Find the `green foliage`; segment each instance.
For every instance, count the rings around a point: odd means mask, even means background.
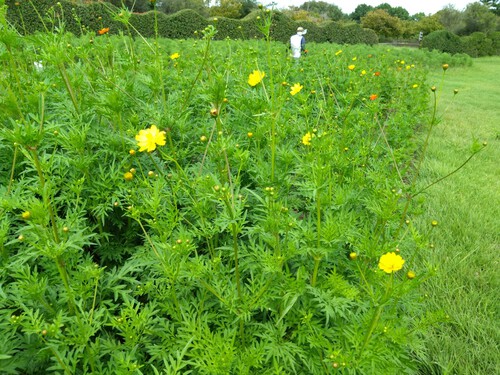
[[[232,31],[222,18],[198,31],[198,40],[157,38],[165,32],[154,11],[138,16],[123,9],[113,9],[109,16],[124,28],[114,33],[83,32],[79,37],[63,30],[19,36],[3,21],[0,58],[0,140],[0,330],[0,366],[5,373],[48,374],[253,374],[414,373],[424,356],[421,331],[428,314],[423,308],[419,288],[434,270],[418,260],[429,243],[411,222],[420,210],[413,155],[425,156],[414,134],[423,128],[430,133],[437,119],[429,113],[425,63],[443,56],[434,52],[311,43],[309,55],[297,62],[287,55],[282,43],[271,40],[274,14],[264,11],[252,23],[263,40],[231,40],[220,35],[217,25]],[[381,256],[392,251],[405,261],[396,272],[378,267]],[[261,70],[261,82],[249,81],[250,73]],[[185,23],[191,19],[191,11],[184,11]]]

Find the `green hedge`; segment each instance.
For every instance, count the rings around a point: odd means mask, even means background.
[[[430,50],[436,50],[452,54],[465,53],[472,57],[476,57],[496,55],[500,55],[500,32],[495,32],[488,35],[481,32],[474,33],[468,36],[460,37],[446,30],[439,30],[431,33],[423,38],[422,46]]]
[[[64,23],[65,30],[77,35],[88,32],[94,33],[105,27],[110,27],[110,33],[115,34],[121,31],[127,32],[125,24],[118,21],[120,9],[109,3],[94,3],[87,5],[76,5],[64,0],[57,2],[50,0],[36,0],[36,10],[30,1],[22,0],[7,0],[8,10],[8,20],[19,32],[26,35],[39,31],[54,31]],[[218,31],[214,39],[252,39],[264,37],[257,26],[263,21],[264,13],[257,11],[251,13],[241,20],[225,18],[207,19],[192,10],[187,9],[172,15],[167,15],[163,13],[148,12],[131,14],[129,21],[132,28],[145,37],[152,37],[156,34],[155,23],[159,36],[172,39],[184,39],[192,37],[196,31],[202,30],[210,23],[215,25]],[[307,42],[332,42],[342,44],[378,44],[378,39],[374,31],[361,28],[358,24],[345,25],[340,23],[330,22],[323,26],[319,26],[311,22],[296,22],[279,12],[273,12],[271,31],[271,39],[287,43],[291,35],[295,33],[298,25],[308,29]]]

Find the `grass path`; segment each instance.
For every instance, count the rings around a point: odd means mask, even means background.
[[[461,68],[449,68],[441,85],[442,71],[429,75],[428,83],[437,87],[440,96],[438,105],[442,118],[432,137],[420,181],[424,186],[458,167],[469,156],[473,141],[487,142],[487,146],[461,170],[447,179],[429,189],[426,193],[426,210],[420,225],[428,227],[431,220],[438,220],[439,224],[432,232],[431,240],[434,246],[425,257],[432,264],[437,265],[437,275],[424,285],[424,292],[432,309],[442,309],[449,317],[449,322],[434,327],[428,332],[426,345],[430,356],[428,365],[421,370],[421,374],[500,374],[500,266],[500,61],[500,57],[475,59],[473,67]],[[453,94],[453,89],[458,89],[458,95]]]

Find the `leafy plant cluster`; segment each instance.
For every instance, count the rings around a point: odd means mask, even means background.
[[[7,25],[4,7],[0,9],[0,213],[0,367],[5,374],[253,374],[414,373],[425,356],[421,331],[441,318],[424,310],[417,286],[434,272],[434,266],[415,261],[426,257],[427,235],[418,232],[411,223],[420,206],[414,179],[424,153],[415,140],[416,131],[431,131],[436,119],[428,116],[429,89],[424,84],[426,70],[417,51],[317,44],[299,62],[291,59],[281,44],[270,40],[271,15],[263,11],[259,25],[264,41],[213,41],[218,29],[209,26],[199,32],[199,40],[171,40],[88,33],[78,38],[60,28],[57,33],[37,33],[23,38]],[[398,262],[378,266],[383,255]]]
[[[155,11],[143,13],[132,13],[125,9],[120,9],[109,3],[95,2],[83,5],[79,5],[63,0],[56,3],[51,0],[41,0],[37,1],[27,0],[7,0],[8,7],[8,20],[21,33],[25,35],[40,31],[53,31],[58,28],[64,23],[64,29],[76,35],[81,35],[87,32],[95,32],[104,27],[109,27],[112,34],[129,33],[131,27],[146,38],[156,36],[173,39],[185,39],[193,37],[195,32],[202,30],[210,24],[216,25],[218,32],[213,38],[221,40],[228,38],[235,39],[248,39],[263,38],[258,28],[260,17],[258,12],[251,13],[243,19],[234,19],[221,17],[208,19],[202,16],[193,10],[186,9],[170,15]],[[347,25],[335,22],[329,22],[322,26],[312,23],[307,25],[309,32],[308,41],[321,43],[325,42],[357,44],[361,43],[373,45],[378,42],[377,35],[372,31],[355,24]],[[273,12],[273,26],[270,31],[272,39],[279,41],[287,42],[301,24],[292,20],[280,12]]]

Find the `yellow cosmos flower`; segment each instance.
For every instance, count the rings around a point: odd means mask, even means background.
[[[254,70],[249,76],[248,80],[248,84],[253,87],[260,83],[265,76],[265,73],[261,71],[257,70]]]
[[[173,60],[178,59],[180,56],[180,54],[176,52],[177,53],[172,53],[174,54],[170,55],[170,59]]]
[[[352,64],[348,66],[348,69],[352,71],[353,70],[355,69],[355,65]]]
[[[153,124],[149,129],[141,130],[135,137],[135,139],[138,143],[139,148],[139,152],[148,151],[146,152],[151,152],[155,150],[157,145],[162,146],[166,144],[165,131],[161,131]]]
[[[303,86],[298,83],[296,83],[291,87],[290,94],[293,96],[300,92],[302,90]]]
[[[379,261],[379,268],[385,272],[388,273],[392,273],[402,269],[403,265],[405,262],[403,258],[399,255],[398,255],[394,252],[390,252],[381,256],[381,257]]]
[[[361,73],[362,76],[366,74],[366,70],[362,70]]]
[[[306,146],[310,146],[311,144],[311,140],[313,136],[310,131],[302,137],[302,143]]]

